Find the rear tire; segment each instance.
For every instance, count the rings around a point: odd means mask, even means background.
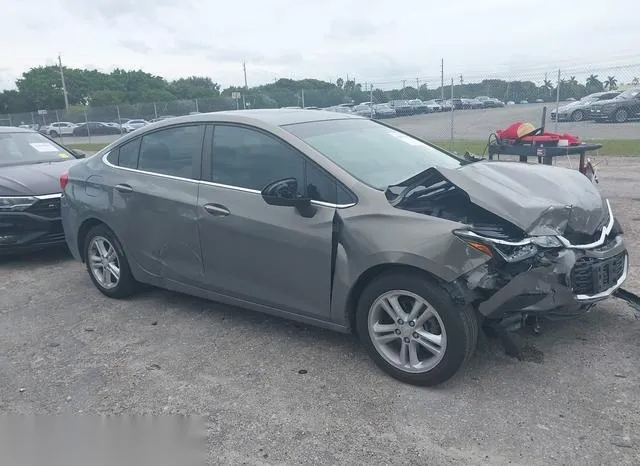
[[[379,276],[367,285],[359,299],[356,314],[356,326],[361,339],[370,356],[378,367],[397,380],[417,386],[433,386],[444,382],[454,376],[471,357],[477,345],[478,333],[478,320],[473,308],[456,304],[440,286],[417,273],[391,273]]]
[[[87,270],[92,281],[101,293],[111,298],[120,299],[128,297],[134,293],[137,283],[132,274],[123,249],[116,235],[105,225],[97,225],[89,230],[84,240],[84,249],[83,254]]]
[[[59,136],[58,132],[54,130],[51,130],[49,134],[51,137],[56,138]]]

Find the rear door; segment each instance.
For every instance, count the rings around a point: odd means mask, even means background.
[[[295,149],[274,136],[250,127],[227,125],[216,125],[214,130],[212,158],[205,157],[198,203],[199,224],[207,287],[215,291],[252,302],[317,317],[329,318],[330,313],[332,230],[335,210],[336,182]],[[260,192],[267,184],[285,178],[296,178],[299,188],[319,199],[329,201],[317,203],[315,214],[306,219],[293,207],[272,206],[265,203]]]
[[[201,279],[202,266],[198,233],[196,207],[205,125],[191,124],[163,128],[135,139],[120,147],[117,156],[117,166],[109,183],[113,188],[114,216],[121,216],[117,220],[121,225],[128,257],[147,273],[155,277],[186,283]]]

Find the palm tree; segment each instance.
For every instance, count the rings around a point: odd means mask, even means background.
[[[636,77],[634,77],[631,82],[631,85],[636,86],[640,85],[640,78]]]
[[[586,81],[586,85],[590,87],[598,87],[603,84],[598,80],[598,75],[595,75],[593,74],[589,76]]]
[[[577,84],[577,81],[575,76],[571,76],[568,82],[568,84],[573,84],[571,85]]]
[[[613,90],[617,89],[617,79],[613,76],[608,76],[604,83],[605,88],[609,90]]]
[[[551,92],[553,88],[553,86],[552,82],[545,77],[544,81],[543,82],[542,88],[547,90],[547,91],[550,97],[551,96]]]

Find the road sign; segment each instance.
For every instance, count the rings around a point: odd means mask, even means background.
[[[232,99],[236,99],[236,100],[241,98],[241,93],[239,92],[232,92],[231,95]]]
[[[42,110],[37,110],[38,115],[47,115],[47,110],[45,109],[40,109]]]

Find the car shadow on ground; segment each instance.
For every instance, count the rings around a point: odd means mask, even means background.
[[[602,303],[594,310],[575,319],[556,321],[544,321],[542,335],[534,334],[531,328],[527,327],[519,332],[524,344],[523,359],[519,360],[506,354],[503,346],[497,337],[481,331],[475,355],[467,366],[459,374],[443,384],[433,388],[444,390],[458,389],[470,380],[481,380],[488,372],[507,375],[520,365],[562,364],[561,360],[551,361],[545,358],[547,353],[551,359],[565,357],[589,344],[594,333],[613,332],[626,317],[616,311],[612,320],[611,305]],[[386,377],[368,357],[356,334],[344,334],[238,307],[216,303],[198,298],[160,289],[150,288],[140,293],[133,298],[139,305],[146,301],[155,302],[159,300],[179,314],[191,318],[190,314],[196,314],[199,319],[211,319],[238,328],[259,328],[275,341],[290,341],[292,347],[300,347],[312,341],[320,348],[340,348],[345,353],[356,355],[354,365],[366,364],[371,370],[377,372],[382,378]],[[566,348],[563,352],[558,352],[558,347]]]
[[[0,269],[10,267],[14,269],[54,264],[66,261],[70,261],[74,259],[66,246],[61,246],[40,250],[8,254],[0,256]]]

